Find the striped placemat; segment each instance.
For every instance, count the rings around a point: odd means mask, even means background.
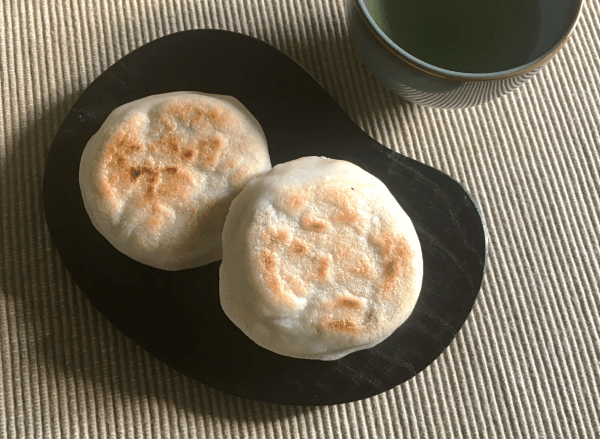
[[[355,56],[348,37],[343,0],[210,0],[36,1],[1,0],[0,11],[0,438],[264,438],[296,437],[303,438],[463,438],[600,438],[600,367],[600,241],[600,124],[600,2],[588,0],[577,30],[564,50],[526,85],[500,100],[469,110],[447,111],[418,107],[398,99],[378,85]],[[74,284],[53,247],[44,221],[41,191],[45,161],[51,141],[72,104],[90,82],[117,59],[146,42],[176,31],[195,28],[228,29],[257,37],[283,50],[308,70],[366,132],[386,146],[451,174],[473,193],[485,214],[490,238],[489,265],[480,298],[462,332],[438,360],[416,378],[381,395],[355,403],[319,408],[261,404],[226,395],[186,378],[147,354],[113,327],[88,301]]]

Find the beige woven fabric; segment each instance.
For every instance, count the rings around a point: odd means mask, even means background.
[[[578,29],[564,50],[530,82],[507,97],[481,107],[462,111],[439,111],[410,105],[380,87],[356,58],[347,35],[343,0],[165,0],[81,1],[1,0],[0,13],[0,438],[263,438],[297,437],[306,438],[600,438],[600,337],[600,219],[600,1],[588,0]],[[276,406],[239,399],[203,386],[173,371],[127,339],[93,308],[73,282],[53,247],[44,221],[41,190],[45,160],[53,137],[73,102],[96,76],[120,57],[144,43],[175,31],[196,28],[225,28],[258,37],[283,50],[307,69],[365,131],[388,147],[440,169],[458,179],[475,195],[486,217],[490,236],[489,266],[478,303],[459,336],[437,361],[414,379],[377,397],[354,403],[322,408]]]

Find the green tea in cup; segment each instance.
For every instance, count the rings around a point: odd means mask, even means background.
[[[487,73],[512,69],[531,61],[540,39],[541,25],[541,11],[540,0],[365,0],[365,4],[373,20],[390,39],[409,54],[422,61],[437,67],[453,71],[469,73]]]
[[[357,53],[374,76],[385,86],[402,97],[417,104],[440,108],[466,108],[479,105],[506,94],[528,80],[563,47],[574,29],[582,10],[583,0],[346,0],[349,31]]]

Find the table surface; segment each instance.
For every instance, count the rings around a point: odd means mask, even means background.
[[[343,0],[316,1],[304,0],[186,0],[60,1],[32,2],[0,0],[0,438],[171,438],[290,437],[465,438],[490,437],[600,438],[600,415],[596,407],[600,394],[600,289],[598,281],[600,270],[600,1],[588,0],[577,29],[565,48],[527,84],[499,100],[469,110],[435,110],[409,104],[382,88],[357,58],[348,39]],[[490,240],[488,268],[479,299],[469,319],[451,346],[421,374],[386,393],[358,402],[325,407],[279,406],[236,398],[193,381],[155,359],[119,332],[92,306],[71,279],[52,244],[43,216],[42,178],[50,144],[68,110],[89,83],[116,60],[146,42],[177,31],[197,28],[228,29],[261,38],[291,56],[315,77],[363,130],[389,148],[442,170],[461,182],[475,196],[487,221]]]

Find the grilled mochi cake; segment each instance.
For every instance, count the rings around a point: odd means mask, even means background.
[[[221,259],[222,252],[221,239],[223,225],[231,202],[250,179],[271,169],[266,139],[258,122],[240,102],[231,97],[189,92],[176,92],[147,97],[124,105],[114,110],[86,146],[81,159],[79,179],[84,204],[94,226],[118,250],[141,263],[167,270],[178,270],[196,267]]]
[[[223,258],[220,270],[220,300],[224,312],[248,337],[261,346],[282,355],[309,359],[334,360],[354,351],[372,347],[391,335],[411,314],[421,290],[423,267],[420,244],[412,222],[386,187],[380,180],[357,166],[348,162],[317,157],[305,157],[276,166],[266,174],[251,181],[232,203],[223,231]]]

